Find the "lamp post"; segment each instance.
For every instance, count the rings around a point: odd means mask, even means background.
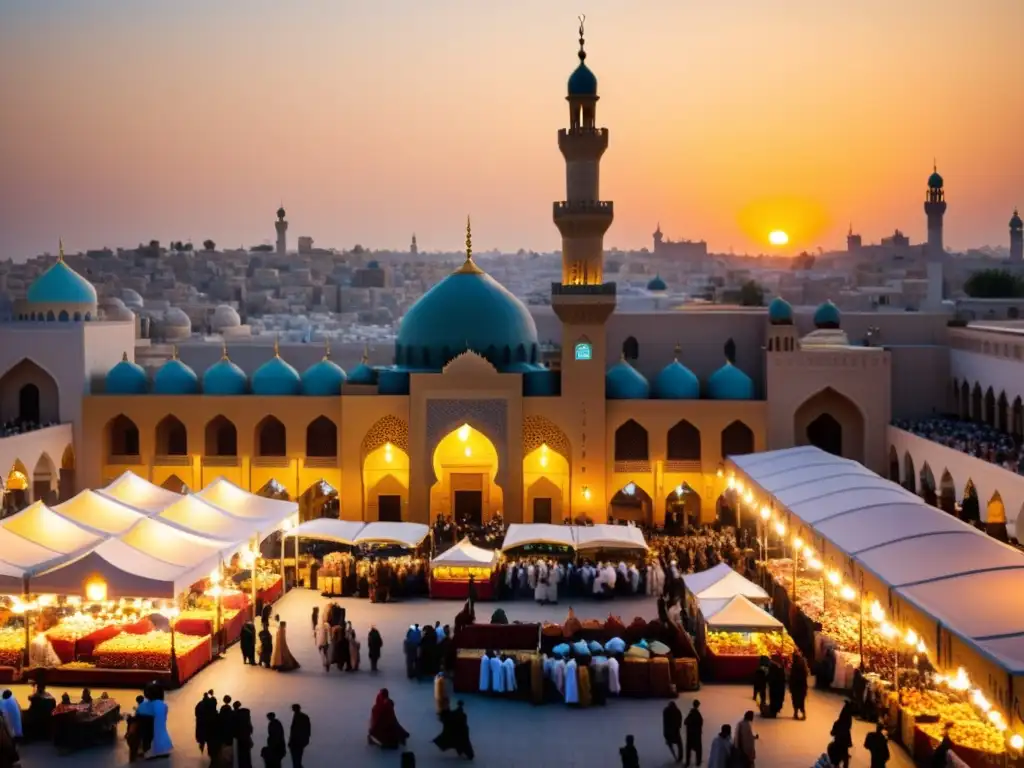
[[[281,551],[280,574],[282,585],[282,596],[287,590],[285,567],[287,533],[292,527],[290,520],[286,519],[282,524],[281,537]],[[297,566],[297,557],[296,559],[296,568]]]

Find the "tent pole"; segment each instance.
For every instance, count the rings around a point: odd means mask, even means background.
[[[282,595],[286,594],[287,588],[285,573],[285,563],[286,549],[287,533],[283,528],[281,531],[281,551],[280,572],[280,576],[282,584]]]
[[[217,629],[217,654],[220,655],[223,649],[223,639],[221,635],[223,626],[222,611],[223,577],[223,562],[222,558],[218,565],[218,573],[219,575],[217,587],[218,591],[217,598],[216,625]]]
[[[253,608],[253,622],[257,622],[257,605],[256,601],[257,595],[256,572],[260,552],[259,548],[260,538],[259,532],[257,532],[255,537],[253,562],[251,568],[251,600]]]

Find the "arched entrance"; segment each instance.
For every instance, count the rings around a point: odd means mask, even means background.
[[[430,491],[431,520],[438,515],[450,517],[460,526],[480,526],[502,511],[504,497],[503,491],[496,481],[499,462],[497,449],[492,441],[480,431],[466,423],[451,431],[439,441],[433,452],[432,463],[436,480]]]
[[[409,499],[409,482],[410,463],[408,451],[409,434],[408,425],[396,416],[388,415],[378,420],[365,436],[361,448],[364,497],[363,519],[367,521],[375,520],[397,522],[406,518]]]
[[[338,519],[340,515],[340,504],[337,490],[326,481],[322,479],[312,485],[304,492],[300,496],[298,500],[300,521],[322,518],[331,518]]]
[[[570,475],[568,459],[545,442],[525,456],[523,467],[525,511],[524,522],[561,524],[568,515],[568,496],[570,484]]]
[[[609,516],[609,523],[613,518],[616,523],[623,522],[632,522],[638,525],[653,526],[653,505],[649,494],[635,482],[630,481],[611,498]]]
[[[717,521],[721,526],[725,526],[738,528],[741,521],[738,511],[738,507],[741,502],[737,493],[730,491],[726,491],[721,494],[716,502],[716,517]]]
[[[991,427],[996,427],[996,399],[993,389],[990,387],[986,390],[984,402],[984,422]]]
[[[980,522],[980,505],[976,490],[972,480],[969,479],[966,485],[963,498],[960,505],[960,513],[959,517],[966,522],[973,523]]]
[[[1010,432],[1009,411],[1009,405],[1005,391],[1001,392],[997,401],[997,428],[1004,432]]]
[[[904,455],[904,478],[903,487],[911,492],[916,493],[916,487],[917,475],[914,462],[908,450]]]
[[[936,491],[935,479],[929,465],[926,461],[922,466],[920,473],[920,496],[927,503],[934,506],[938,506],[938,499]]]
[[[864,457],[864,418],[859,408],[848,398],[829,386],[805,401],[797,410],[794,416],[794,431],[798,445],[814,445],[830,453],[862,462]]]
[[[727,426],[721,433],[721,456],[723,460],[731,455],[742,455],[754,452],[754,435],[750,427],[740,420],[736,420]]]
[[[76,484],[75,476],[76,464],[73,446],[69,443],[62,454],[59,483],[59,498],[61,502],[68,500],[74,495]]]
[[[951,475],[948,471],[944,471],[940,480],[939,491],[939,506],[943,511],[955,516],[957,512],[956,491],[954,482]]]
[[[986,511],[985,524],[986,530],[989,535],[1005,543],[1008,539],[1006,523],[1006,513],[1004,504],[997,490],[988,502]]]
[[[974,421],[981,422],[983,421],[983,409],[982,411],[983,395],[980,385],[977,382],[974,386],[971,397],[971,416]]]
[[[54,463],[45,452],[40,457],[33,471],[32,480],[32,499],[51,505],[57,502],[56,486],[57,480],[57,471]]]
[[[895,447],[891,445],[889,452],[889,480],[898,484],[900,483],[900,469],[898,452]]]
[[[7,370],[0,379],[0,423],[16,424],[20,429],[28,429],[60,421],[59,395],[57,383],[50,374],[34,362],[25,358]]]
[[[688,483],[681,483],[674,488],[666,498],[665,530],[670,535],[679,535],[687,527],[696,527],[700,526],[701,506],[701,497]]]
[[[279,500],[290,500],[290,496],[286,488],[280,482],[275,479],[269,479],[256,493],[256,495],[267,498]]]

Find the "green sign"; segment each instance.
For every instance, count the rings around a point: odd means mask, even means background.
[[[590,343],[584,342],[576,343],[575,350],[575,359],[577,360],[588,361],[592,359],[592,348]]]

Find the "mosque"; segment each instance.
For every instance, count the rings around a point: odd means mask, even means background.
[[[600,198],[600,165],[610,134],[597,124],[598,80],[587,64],[581,28],[578,65],[567,81],[568,125],[557,133],[566,169],[566,198],[553,204],[553,219],[562,237],[563,278],[551,286],[551,305],[562,343],[556,359],[541,356],[536,319],[520,301],[476,265],[467,221],[465,262],[415,303],[400,325],[391,366],[341,369],[325,350],[323,359],[300,373],[278,351],[249,375],[233,362],[227,345],[219,362],[198,372],[176,357],[151,371],[134,362],[135,324],[121,312],[102,312],[95,288],[60,259],[36,281],[3,333],[7,342],[0,349],[0,422],[53,425],[0,440],[0,463],[11,468],[6,489],[22,494],[22,501],[66,499],[80,489],[101,486],[128,469],[163,487],[199,489],[221,476],[247,490],[299,499],[304,517],[336,509],[343,519],[428,522],[443,513],[483,521],[500,512],[507,522],[561,522],[566,519],[662,521],[670,510],[707,522],[718,513],[725,456],[811,443],[884,473],[888,464],[887,426],[894,414],[926,413],[945,402],[949,354],[943,335],[948,318],[940,312],[858,316],[849,330],[832,302],[803,317],[778,298],[765,309],[712,308],[661,314],[616,314],[616,285],[603,279],[603,239],[614,218],[613,203]],[[942,179],[930,179],[928,228],[941,227]],[[870,343],[880,324],[890,347]]]

